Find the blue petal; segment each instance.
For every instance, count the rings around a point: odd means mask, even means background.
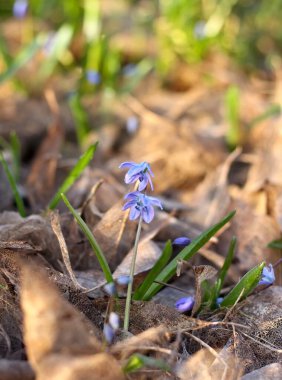
[[[117,293],[116,290],[115,285],[112,281],[111,283],[107,283],[104,287],[104,289],[108,295],[113,296]]]
[[[125,175],[125,179],[124,180],[126,184],[128,184],[136,182],[138,179],[139,181],[140,173],[134,174],[135,175],[130,175],[129,172]]]
[[[139,164],[135,164],[135,166],[134,166],[128,171],[128,175],[131,176],[142,173],[144,173],[148,167],[148,163],[144,162],[143,162]]]
[[[126,202],[122,208],[123,211],[127,210],[129,208],[134,207],[136,206],[136,202],[135,200],[131,200],[127,202]]]
[[[187,237],[179,237],[175,239],[172,243],[173,245],[177,245],[186,246],[190,244],[191,243],[191,239],[190,239]]]
[[[155,206],[160,207],[158,208],[163,209],[161,202],[156,198],[154,197],[147,196],[147,198],[149,202],[150,203]]]
[[[193,296],[188,296],[190,297],[185,297],[178,300],[175,304],[176,309],[181,312],[184,312],[191,311],[193,308],[195,301]]]
[[[147,223],[150,223],[154,217],[154,209],[152,205],[149,205],[142,208],[142,216],[143,220]]]
[[[129,168],[130,168],[136,164],[133,162],[124,162],[120,164],[119,167],[120,169]]]
[[[140,181],[138,188],[139,191],[143,191],[147,186],[148,182],[148,178],[145,176],[144,176],[142,181]]]
[[[104,325],[103,332],[105,339],[108,343],[112,343],[113,339],[115,335],[115,333],[113,329],[109,324],[105,323]]]
[[[117,284],[122,285],[128,285],[131,281],[131,280],[130,276],[126,275],[120,275],[117,279],[117,281],[116,279]]]
[[[134,220],[138,218],[140,215],[140,209],[139,211],[136,207],[132,207],[130,210],[129,218],[130,220]]]
[[[113,329],[115,332],[119,327],[119,317],[117,313],[113,312],[111,312],[109,316],[109,323],[110,325]]]
[[[135,192],[131,192],[125,195],[124,199],[126,200],[128,199],[132,200],[134,199],[136,200],[141,196],[143,195],[138,191],[133,191]]]

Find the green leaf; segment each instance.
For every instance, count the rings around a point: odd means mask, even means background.
[[[281,106],[278,104],[273,104],[265,111],[261,114],[254,118],[252,120],[248,125],[249,128],[253,128],[254,127],[261,122],[271,117],[275,116],[279,116],[281,113]]]
[[[223,265],[220,271],[219,272],[217,280],[215,286],[215,290],[214,295],[213,304],[215,304],[216,300],[219,296],[219,294],[222,288],[226,275],[231,264],[234,256],[235,247],[236,247],[237,240],[235,236],[233,236],[230,243],[228,252]]]
[[[66,193],[80,175],[85,168],[89,163],[93,157],[97,147],[98,143],[97,141],[96,143],[90,146],[87,150],[78,160],[76,164],[71,171],[52,199],[49,204],[49,209],[54,209],[60,200],[61,196],[61,193]]]
[[[123,369],[125,373],[128,373],[136,371],[144,367],[147,367],[159,369],[166,371],[171,371],[171,369],[165,361],[160,359],[157,359],[140,354],[137,353],[130,356],[126,364]]]
[[[28,61],[32,59],[32,58],[41,47],[42,43],[41,38],[42,40],[42,35],[40,40],[40,38],[34,40],[28,45],[23,48],[11,63],[7,70],[1,74],[0,75],[0,84],[8,80],[15,75],[17,71],[25,65]]]
[[[183,249],[162,271],[157,277],[155,281],[163,282],[167,282],[175,275],[178,261],[181,260],[190,260],[198,251],[201,247],[209,241],[211,237],[215,235],[215,233],[221,229],[224,225],[230,221],[235,214],[236,211],[231,212],[224,218],[219,222],[205,231],[188,246]],[[153,283],[143,298],[144,300],[148,300],[152,298],[163,286],[163,284]]]
[[[105,278],[108,283],[113,282],[114,282],[108,263],[99,245],[88,226],[86,224],[80,216],[75,210],[70,203],[67,198],[64,194],[61,194],[61,197],[69,210],[72,213],[78,224],[87,238],[93,250],[94,251],[105,276]]]
[[[85,138],[89,132],[90,129],[88,117],[86,112],[82,105],[79,94],[75,93],[77,94],[72,95],[69,101],[69,105],[71,109],[72,115],[74,119],[77,138],[79,145],[82,146]]]
[[[13,194],[17,207],[18,210],[21,216],[24,217],[26,216],[26,213],[23,201],[21,197],[17,188],[16,181],[8,166],[8,165],[2,153],[0,151],[0,161],[2,165],[8,179],[10,186],[12,190]]]
[[[21,151],[21,146],[20,141],[16,133],[17,132],[12,131],[10,134],[10,144],[11,150],[13,157],[13,171],[16,181],[18,181],[20,173],[20,169]]]
[[[170,240],[168,240],[166,244],[160,257],[147,275],[142,283],[134,293],[133,300],[142,300],[144,296],[149,288],[153,283],[155,279],[160,272],[169,261],[171,257],[172,253],[172,245]]]
[[[57,31],[55,35],[53,36],[48,53],[44,62],[41,66],[39,71],[39,75],[41,78],[45,78],[49,76],[53,71],[58,62],[64,57],[68,47],[70,45],[74,31],[74,27],[70,24],[64,23]]]
[[[271,248],[278,249],[282,249],[282,239],[278,239],[280,240],[274,240],[268,244],[268,247]]]
[[[253,268],[245,274],[242,278],[236,285],[225,297],[222,302],[220,306],[223,307],[229,307],[235,304],[239,297],[240,297],[240,301],[241,300],[247,297],[254,289],[258,284],[261,278],[262,272],[266,262],[262,262],[262,263]]]

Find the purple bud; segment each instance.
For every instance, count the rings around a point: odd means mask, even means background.
[[[116,295],[117,294],[115,285],[112,281],[111,283],[107,283],[104,287],[105,292],[109,295],[112,296]]]
[[[127,119],[126,124],[126,129],[129,134],[133,135],[137,130],[139,126],[139,122],[138,118],[134,116],[131,116]]]
[[[28,1],[26,0],[17,0],[14,2],[13,9],[13,13],[15,17],[19,19],[23,19],[26,15],[28,7]]]
[[[109,344],[112,343],[113,339],[114,339],[115,333],[113,329],[109,324],[105,323],[104,325],[103,332],[105,339]]]
[[[193,308],[195,301],[194,297],[192,296],[188,296],[190,297],[185,297],[178,300],[175,304],[176,309],[181,312],[183,313],[184,312],[191,311]]]
[[[86,71],[86,78],[89,83],[95,85],[99,84],[101,79],[100,75],[96,70],[90,69]]]
[[[111,312],[109,316],[109,323],[111,327],[112,327],[114,331],[118,330],[120,322],[119,324],[119,317],[117,313]]]
[[[259,281],[258,285],[271,285],[274,283],[275,279],[275,275],[274,270],[272,264],[269,264],[269,266],[266,266],[263,268],[261,280]]]
[[[116,281],[118,283],[116,284],[123,285],[128,285],[131,281],[131,280],[130,276],[126,275],[122,275],[118,277]]]
[[[225,297],[218,297],[216,300],[216,304],[219,308],[221,304],[224,298]]]
[[[122,70],[122,72],[125,76],[129,77],[134,76],[137,72],[137,66],[134,64],[130,63],[126,65],[125,65]]]
[[[175,239],[172,244],[174,245],[187,246],[191,243],[191,239],[190,239],[187,237],[179,237]]]

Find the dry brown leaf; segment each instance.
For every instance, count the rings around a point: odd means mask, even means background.
[[[20,361],[10,360],[1,359],[0,362],[0,379],[3,380],[35,380],[35,375],[33,371],[28,362],[24,361]]]
[[[57,212],[54,212],[50,214],[51,225],[54,232],[58,240],[61,249],[63,260],[69,275],[75,287],[85,289],[80,285],[76,279],[75,275],[73,272],[71,264],[67,247],[61,228],[60,223],[59,216]]]
[[[238,277],[243,275],[251,268],[263,261],[275,263],[280,257],[279,252],[266,247],[270,241],[278,239],[280,235],[279,227],[271,217],[267,215],[262,215],[255,213],[249,205],[242,200],[239,199],[232,202],[231,209],[236,209],[236,214],[232,221],[230,228],[223,233],[219,242],[219,251],[225,256],[232,237],[233,236],[237,236],[237,254],[235,258],[236,262],[232,269],[238,273]]]
[[[123,372],[120,366],[114,357],[106,353],[99,353],[94,355],[87,355],[74,357],[65,355],[50,355],[44,362],[40,370],[37,380],[125,380]]]
[[[54,185],[56,172],[60,149],[63,139],[63,134],[64,130],[58,122],[49,127],[47,136],[43,141],[39,148],[35,159],[33,162],[26,184],[28,191],[29,199],[34,210],[40,210],[45,206],[50,199],[54,190]]]
[[[198,310],[202,302],[202,294],[201,285],[204,280],[208,280],[212,278],[217,274],[217,270],[211,266],[207,265],[202,265],[200,266],[193,266],[193,270],[195,278],[195,302],[192,311],[192,315],[194,315]]]
[[[55,286],[51,284],[46,274],[33,265],[22,264],[21,304],[24,316],[24,339],[26,346],[29,359],[34,369],[38,372],[42,363],[48,356],[53,354],[76,355],[88,355],[97,353],[101,351],[101,344],[95,336],[95,328],[87,319],[61,296]]]
[[[114,267],[119,263],[123,257],[125,252],[128,252],[133,245],[136,227],[135,223],[133,223],[126,218],[126,213],[122,209],[122,204],[123,203],[119,202],[106,212],[101,220],[95,227],[93,231],[93,234],[97,240],[102,249],[109,264]]]

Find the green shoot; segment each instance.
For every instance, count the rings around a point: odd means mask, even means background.
[[[215,235],[224,225],[230,221],[235,214],[235,211],[231,212],[224,218],[219,222],[205,231],[196,239],[188,246],[183,249],[161,272],[156,278],[155,281],[166,283],[175,275],[177,266],[179,260],[190,260],[198,251],[201,247],[209,241],[211,237]],[[143,298],[145,300],[150,300],[164,285],[154,282],[150,287],[147,292]]]
[[[21,197],[17,188],[16,180],[15,180],[14,176],[10,170],[6,161],[1,151],[0,153],[0,161],[2,165],[9,182],[17,207],[18,210],[21,216],[24,217],[26,216],[26,213],[23,201]]]
[[[90,130],[88,117],[87,114],[82,105],[79,94],[75,93],[77,94],[72,95],[69,101],[69,105],[74,119],[77,138],[79,145],[82,146],[85,139]]]
[[[66,193],[76,180],[81,174],[83,170],[86,168],[93,157],[97,147],[98,143],[97,141],[96,143],[90,146],[87,150],[78,160],[76,164],[71,171],[52,199],[49,204],[49,209],[54,209],[57,205],[60,200],[61,196],[61,193]]]
[[[253,268],[245,274],[242,278],[228,294],[224,298],[220,306],[223,307],[231,307],[237,302],[240,297],[240,301],[241,300],[247,297],[254,289],[258,284],[261,278],[262,272],[266,262],[262,262],[262,263]]]
[[[226,116],[229,127],[226,136],[226,141],[229,147],[233,149],[241,143],[242,133],[240,125],[239,115],[240,97],[239,89],[235,86],[231,86],[228,90],[225,97],[225,104]]]
[[[151,368],[160,369],[164,371],[170,371],[171,369],[168,365],[164,360],[152,358],[141,354],[136,353],[131,356],[130,357],[127,362],[123,369],[125,373],[126,373],[134,372],[144,367],[149,367]]]
[[[172,245],[170,239],[166,244],[160,257],[147,275],[142,283],[134,293],[133,299],[136,300],[142,300],[147,291],[153,283],[155,279],[158,275],[160,272],[169,261],[171,257],[172,253]]]
[[[99,245],[88,226],[86,224],[80,216],[75,210],[70,203],[67,198],[64,194],[60,194],[61,197],[65,204],[76,220],[81,229],[87,238],[93,250],[94,251],[105,276],[106,281],[109,283],[114,281],[107,261]]]

